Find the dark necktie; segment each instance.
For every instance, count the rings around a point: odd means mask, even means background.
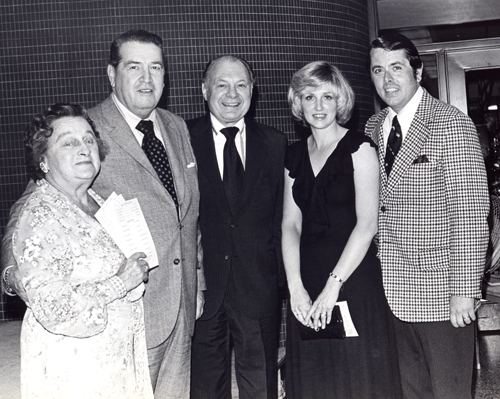
[[[385,157],[385,167],[387,176],[389,176],[396,156],[401,146],[402,142],[402,133],[400,125],[398,121],[397,116],[395,116],[392,121],[392,127],[388,139]]]
[[[142,145],[143,150],[154,168],[167,191],[171,196],[178,210],[178,202],[175,189],[172,172],[168,160],[166,151],[161,141],[155,135],[152,121],[148,120],[141,120],[135,128],[144,134]]]
[[[235,137],[239,130],[238,128],[233,126],[233,127],[224,128],[220,131],[226,138],[226,142],[224,148],[224,161],[223,182],[226,194],[226,197],[231,210],[233,210],[238,201],[243,185],[243,178],[244,172],[243,165],[235,144]]]

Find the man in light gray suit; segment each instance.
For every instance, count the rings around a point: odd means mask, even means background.
[[[120,35],[111,45],[110,59],[107,71],[113,93],[104,101],[91,109],[89,113],[103,139],[110,146],[110,152],[93,186],[94,191],[106,198],[114,191],[128,199],[137,198],[140,204],[158,252],[159,267],[151,269],[144,299],[146,334],[150,373],[156,398],[189,398],[191,342],[195,320],[202,314],[204,282],[197,225],[198,221],[199,199],[196,162],[189,140],[189,133],[183,120],[174,114],[156,107],[164,87],[164,59],[162,38],[142,30],[133,30]],[[14,265],[10,241],[15,220],[12,216],[3,243],[2,265]],[[152,141],[156,157],[162,157],[160,168],[147,153],[146,140]],[[18,290],[15,267],[7,274],[11,278],[4,282]],[[145,123],[151,125],[150,131],[144,131],[140,126]]]

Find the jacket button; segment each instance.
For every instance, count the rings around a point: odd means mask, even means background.
[[[227,260],[229,259],[229,256],[227,255],[225,255],[224,259]]]
[[[232,228],[234,228],[236,225],[233,223],[231,223],[230,226]]]
[[[384,212],[386,211],[386,207],[384,206],[381,207],[381,212],[385,213]]]
[[[175,259],[173,263],[176,265],[177,265],[181,262],[180,261],[179,259]]]

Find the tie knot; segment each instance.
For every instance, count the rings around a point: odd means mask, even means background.
[[[150,120],[141,120],[136,127],[136,129],[144,134],[145,136],[154,135],[154,133],[153,122]]]
[[[396,130],[400,130],[401,129],[397,116],[398,115],[394,116],[393,120],[392,121],[392,127],[396,129]]]
[[[229,127],[221,129],[220,132],[225,136],[227,140],[232,139],[233,141],[235,137],[239,130],[237,127],[233,126],[231,127]]]

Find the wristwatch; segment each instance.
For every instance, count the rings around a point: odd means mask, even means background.
[[[6,295],[12,296],[16,296],[16,292],[15,292],[10,284],[10,276],[11,270],[13,267],[13,265],[8,265],[2,272],[1,280],[3,291]]]

